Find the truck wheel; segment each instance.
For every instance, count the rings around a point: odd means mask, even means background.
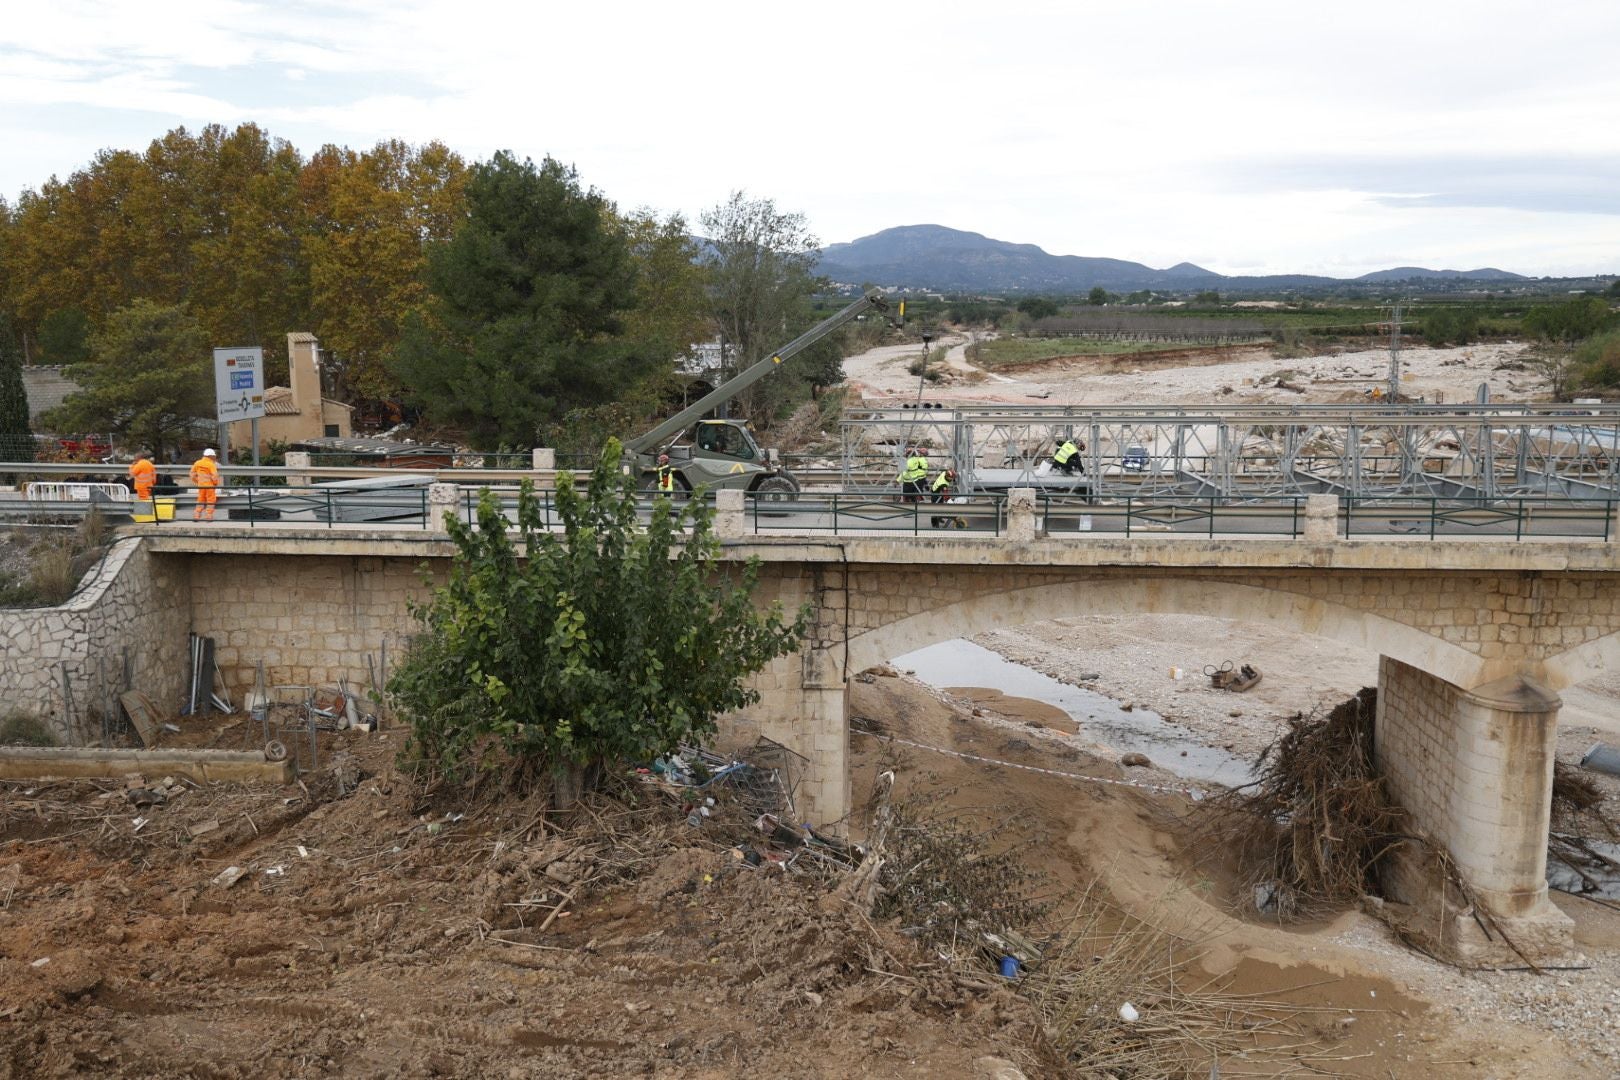
[[[638,481],[638,493],[648,496],[661,494],[656,473],[642,474]],[[675,476],[676,484],[675,494],[685,494],[690,492],[691,488],[689,483],[683,474],[677,472]]]
[[[761,499],[773,502],[780,502],[793,498],[799,491],[798,485],[790,478],[778,475],[764,478],[754,489],[754,493]]]

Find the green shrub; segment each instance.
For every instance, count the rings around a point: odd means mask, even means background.
[[[1523,315],[1522,324],[1525,330],[1545,340],[1570,343],[1582,340],[1614,325],[1616,320],[1607,303],[1598,297],[1583,296],[1556,304],[1545,304],[1532,307]]]
[[[763,612],[752,604],[759,566],[720,567],[708,500],[656,500],[648,523],[639,521],[634,478],[621,472],[622,447],[610,439],[582,490],[569,472],[558,473],[554,505],[562,536],[547,530],[531,485],[524,481],[517,505],[517,543],[501,505],[485,490],[472,526],[446,514],[446,526],[457,549],[448,581],[414,612],[423,626],[388,688],[413,729],[408,753],[453,782],[495,773],[519,787],[550,774],[567,791],[615,760],[647,760],[715,730],[717,716],[759,700],[743,681],[775,658],[795,651],[807,624],[808,608],[790,620],[777,605]]]
[[[1575,382],[1581,389],[1608,390],[1620,387],[1620,329],[1594,336],[1581,343],[1574,351]]]
[[[1479,317],[1476,312],[1448,307],[1440,307],[1425,314],[1422,323],[1422,331],[1426,343],[1432,345],[1465,345],[1478,339],[1479,333]]]
[[[49,746],[56,746],[56,739],[43,722],[30,714],[14,711],[0,719],[0,745]]]

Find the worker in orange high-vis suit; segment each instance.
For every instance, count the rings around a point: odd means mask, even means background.
[[[193,520],[214,520],[217,489],[220,484],[220,473],[216,461],[217,455],[215,449],[210,448],[203,450],[203,456],[192,464],[189,477],[197,490],[197,499]]]
[[[157,471],[148,451],[143,450],[136,455],[136,460],[129,466],[129,473],[137,500],[150,501],[152,497],[152,491],[157,479]]]

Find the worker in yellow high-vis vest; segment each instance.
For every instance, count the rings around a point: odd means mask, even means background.
[[[905,501],[920,501],[924,493],[924,484],[929,468],[925,450],[920,447],[910,447],[908,451],[905,466],[898,479],[902,486],[903,497]]]

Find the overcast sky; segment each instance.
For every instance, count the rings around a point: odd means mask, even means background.
[[[846,4],[549,2],[232,0],[56,1],[10,7],[0,25],[0,188],[6,198],[81,167],[102,147],[139,149],[174,126],[254,121],[308,153],[327,141],[364,149],[382,138],[439,139],[473,160],[501,149],[564,160],[624,209],[646,206],[695,218],[736,187],[805,214],[822,242],[846,241],[900,224],[936,223],[1068,254],[1124,258],[1162,267],[1185,260],[1225,273],[1309,272],[1345,276],[1400,265],[1560,275],[1620,272],[1620,10],[1615,0],[1414,0],[1314,6],[1291,2],[1053,2]]]

